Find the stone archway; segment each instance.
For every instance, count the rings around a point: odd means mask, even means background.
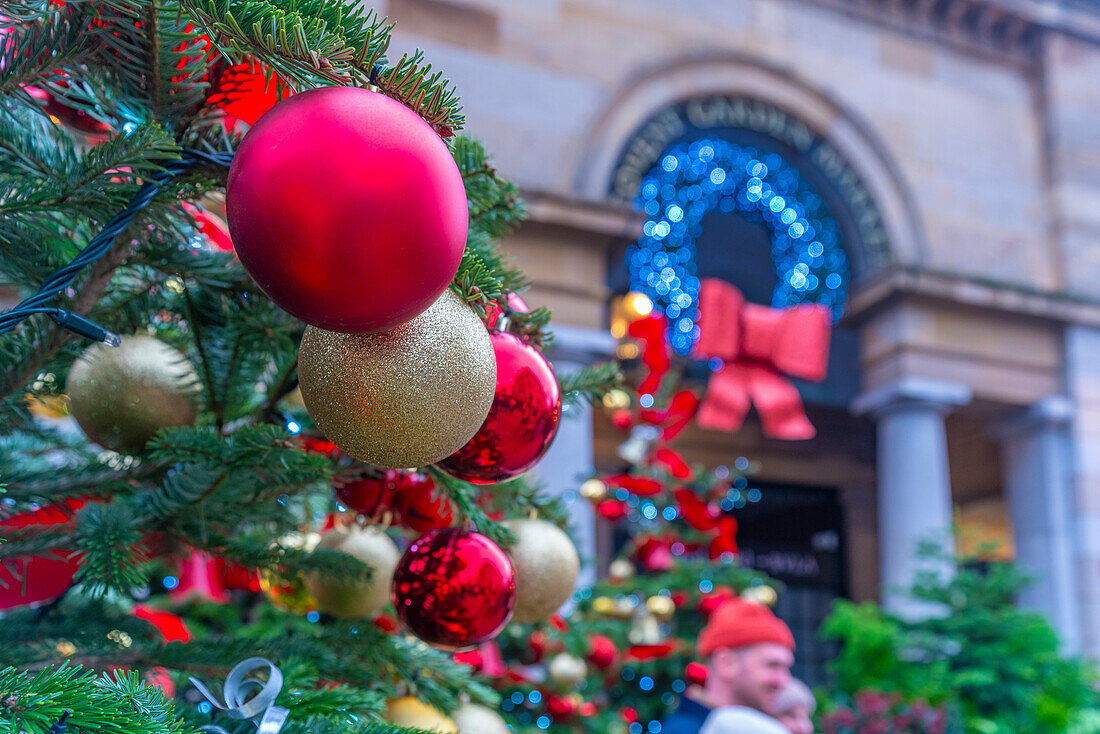
[[[845,194],[863,236],[849,245],[855,282],[890,264],[915,264],[923,258],[924,238],[911,193],[875,135],[858,117],[821,93],[785,73],[736,56],[688,59],[662,65],[658,71],[645,73],[619,93],[595,121],[578,158],[575,187],[584,198],[630,200],[640,189],[641,180],[670,144],[680,139],[688,128],[744,127],[810,155]]]

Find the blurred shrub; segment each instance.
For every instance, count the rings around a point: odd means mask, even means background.
[[[919,573],[908,595],[928,605],[929,615],[917,620],[900,619],[873,605],[839,601],[822,628],[822,635],[839,643],[839,654],[829,667],[839,692],[850,697],[870,689],[894,695],[895,703],[923,701],[958,713],[965,734],[1064,734],[1072,727],[1088,733],[1088,709],[1100,708],[1100,699],[1094,689],[1095,671],[1085,661],[1060,655],[1057,635],[1042,616],[1015,607],[1014,597],[1029,582],[1012,564],[944,556],[937,548],[925,545],[919,553],[928,568]],[[862,732],[927,731],[923,729],[894,729],[875,726]]]

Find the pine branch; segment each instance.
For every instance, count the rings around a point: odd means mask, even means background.
[[[613,361],[585,367],[578,371],[557,376],[563,393],[563,402],[575,405],[585,403],[592,405],[602,399],[604,395],[623,384],[624,377],[618,364]]]

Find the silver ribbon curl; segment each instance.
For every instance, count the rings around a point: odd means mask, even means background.
[[[276,665],[263,657],[253,657],[242,661],[233,667],[226,679],[223,687],[224,705],[220,703],[215,695],[201,682],[192,676],[189,680],[210,704],[235,719],[257,719],[257,734],[278,734],[290,712],[284,707],[273,705],[283,685],[283,675]],[[268,678],[266,682],[246,677],[251,673],[264,667],[268,668]],[[198,729],[213,734],[229,734],[222,726],[206,725]],[[253,688],[260,688],[251,698],[245,700],[245,693]]]

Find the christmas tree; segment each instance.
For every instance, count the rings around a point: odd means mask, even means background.
[[[589,731],[660,734],[660,722],[674,707],[679,696],[705,681],[706,668],[699,663],[694,642],[711,612],[735,594],[763,604],[774,605],[780,585],[739,562],[734,509],[744,474],[736,469],[694,466],[685,461],[672,442],[694,418],[699,399],[681,383],[686,362],[673,363],[664,316],[652,315],[634,319],[627,331],[631,346],[639,346],[633,394],[621,388],[610,391],[601,402],[625,437],[619,451],[624,471],[592,477],[581,485],[578,495],[592,503],[596,513],[622,540],[616,559],[611,561],[606,578],[576,593],[571,610],[531,629],[509,626],[495,645],[464,657],[490,679],[503,696],[502,707],[521,730],[563,732]]]
[[[542,355],[550,314],[518,299],[527,282],[494,244],[524,217],[516,187],[498,175],[481,144],[464,136],[458,92],[418,52],[387,60],[391,24],[356,5],[322,0],[104,0],[3,0],[0,11],[0,268],[12,308],[0,316],[0,526],[0,732],[186,732],[206,724],[224,732],[392,732],[404,726],[483,732],[504,724],[491,712],[498,695],[451,654],[496,635],[515,609],[531,621],[564,601],[536,585],[523,562],[528,537],[556,542],[563,511],[521,478],[554,437],[563,400],[599,399],[617,378],[611,366],[555,377]]]

